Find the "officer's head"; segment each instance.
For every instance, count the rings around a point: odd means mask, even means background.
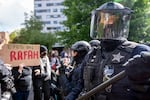
[[[40,57],[42,58],[47,55],[48,50],[46,46],[42,45],[40,45]]]
[[[128,37],[129,29],[129,25],[130,17],[132,12],[133,11],[126,7],[125,7],[122,5],[118,3],[114,2],[109,2],[105,3],[95,10],[93,11],[92,12],[91,24],[90,35],[92,39],[109,40],[119,40],[126,39]]]
[[[78,41],[74,43],[71,47],[71,49],[74,54],[74,56],[83,56],[88,53],[88,52],[91,48],[90,44],[86,41]]]
[[[98,40],[93,40],[89,41],[89,42],[91,46],[92,47],[96,47],[100,46],[100,41]]]

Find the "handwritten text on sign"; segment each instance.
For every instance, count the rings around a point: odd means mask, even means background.
[[[7,46],[6,44],[0,52],[0,58],[3,59],[4,62],[9,64],[13,64],[11,65],[16,66],[20,64],[20,63],[24,63],[25,65],[32,66],[39,65],[39,61],[40,53],[39,55],[40,46],[38,45],[22,44],[7,44]]]

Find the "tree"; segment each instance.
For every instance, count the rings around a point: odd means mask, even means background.
[[[66,20],[63,24],[67,27],[68,27],[68,30],[64,32],[59,32],[58,34],[60,35],[60,39],[63,40],[63,44],[67,43],[66,45],[70,46],[70,45],[79,40],[84,40],[89,41],[90,39],[89,32],[90,34],[90,24],[91,12],[94,8],[95,9],[105,2],[110,1],[108,0],[65,0],[64,3],[64,4],[66,7],[66,9],[64,9],[64,13],[67,17],[67,22]]]
[[[132,40],[136,41],[137,42],[145,42],[150,41],[150,10],[149,12],[150,8],[150,1],[148,0],[136,0],[132,9],[134,10],[134,12],[132,16],[131,22],[130,29],[129,39]]]
[[[33,16],[30,16],[29,20],[28,18],[28,14],[25,14],[25,24],[24,22],[25,28],[22,28],[17,34],[17,35],[12,42],[14,43],[29,44],[39,44],[47,46],[50,50],[52,46],[57,40],[55,35],[50,33],[45,33],[41,32],[42,28],[42,23],[32,15]]]
[[[20,30],[16,30],[14,31],[9,35],[10,41],[9,40],[10,43],[14,41],[14,40],[17,36],[19,34]]]

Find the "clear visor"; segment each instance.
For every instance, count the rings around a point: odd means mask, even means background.
[[[129,29],[129,25],[130,15],[126,15],[119,12],[107,12],[97,11],[92,14],[91,25],[90,34],[91,38],[96,39],[110,39],[119,40],[123,38],[127,38],[128,37]]]

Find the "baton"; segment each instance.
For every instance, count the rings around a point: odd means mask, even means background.
[[[102,83],[91,90],[84,94],[75,100],[82,100],[86,99],[90,97],[96,93],[104,89],[110,85],[118,81],[126,76],[125,74],[125,70],[122,71],[114,76],[108,80]]]

